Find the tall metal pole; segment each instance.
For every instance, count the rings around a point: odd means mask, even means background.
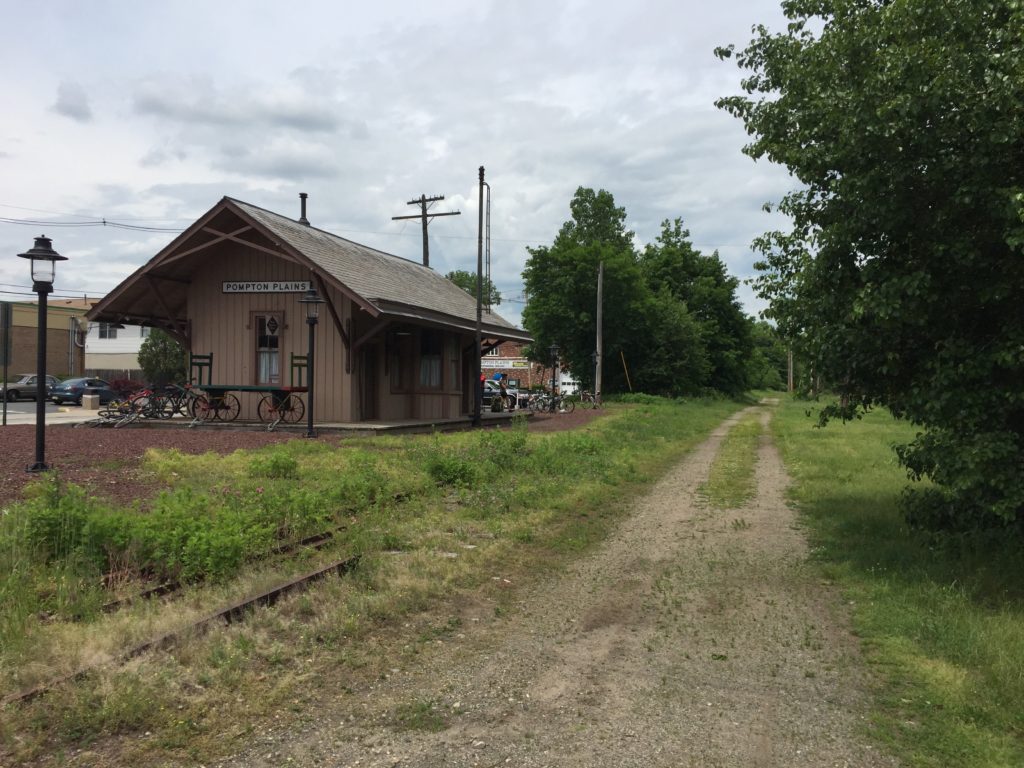
[[[596,335],[596,346],[594,392],[595,403],[601,403],[602,381],[603,329],[603,261],[600,261],[597,286]]]
[[[48,471],[49,467],[45,462],[45,417],[46,395],[46,355],[47,333],[47,296],[51,289],[49,285],[41,282],[34,285],[38,295],[38,321],[37,364],[36,409],[35,462],[28,470],[34,472]]]
[[[479,166],[479,173],[478,240],[477,279],[477,296],[474,359],[474,375],[472,385],[474,389],[474,399],[473,425],[479,427],[481,423],[482,399],[482,389],[480,379],[482,367],[481,353],[482,341],[482,308],[483,286],[483,224],[484,210],[483,206],[485,166]]]
[[[1,342],[3,353],[3,380],[6,384],[9,379],[9,363],[11,354],[12,336],[11,326],[13,311],[11,303],[7,302],[0,302],[0,333],[2,337]],[[2,425],[7,426],[7,394],[5,389],[2,406]]]
[[[317,317],[313,316],[307,316],[308,332],[307,373],[307,397],[308,401],[307,418],[307,431],[305,437],[310,438],[315,438],[314,425],[314,357],[315,327],[317,323]]]

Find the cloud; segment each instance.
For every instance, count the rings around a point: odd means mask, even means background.
[[[294,83],[285,83],[275,89],[254,83],[244,83],[231,87],[219,87],[206,78],[196,77],[185,79],[164,77],[148,79],[138,87],[131,100],[135,114],[185,125],[209,126],[219,129],[258,126],[264,128],[282,127],[304,132],[327,132],[337,129],[341,121],[332,102]]]
[[[56,102],[51,107],[54,112],[76,121],[84,123],[91,121],[93,116],[88,97],[81,85],[72,81],[62,81],[58,86]]]
[[[309,216],[315,225],[407,259],[420,259],[421,242],[418,222],[392,222],[390,217],[407,213],[406,201],[422,194],[446,194],[443,208],[464,214],[437,220],[429,227],[431,263],[438,272],[476,268],[477,167],[484,164],[492,190],[492,274],[506,297],[519,296],[527,246],[549,244],[569,214],[569,202],[579,185],[610,190],[641,243],[654,241],[662,220],[682,217],[695,245],[706,252],[717,249],[737,277],[753,272],[749,242],[762,231],[786,224],[760,211],[762,202],[779,199],[794,183],[782,170],[739,154],[748,139],[739,122],[710,106],[716,97],[738,92],[741,71],[712,57],[713,45],[749,39],[751,24],[785,22],[761,0],[734,0],[698,7],[673,0],[640,0],[638,4],[528,1],[513,4],[456,0],[443,23],[427,6],[411,5],[398,15],[380,4],[342,9],[336,4],[314,2],[308,15],[280,6],[241,18],[226,4],[209,6],[201,26],[156,4],[137,4],[114,13],[102,5],[74,22],[57,20],[67,61],[50,62],[52,71],[71,71],[83,82],[103,84],[125,104],[117,123],[82,131],[90,103],[81,87],[62,82],[61,109],[82,108],[71,119],[40,124],[27,89],[4,118],[3,150],[0,201],[55,211],[89,211],[113,220],[131,217],[160,226],[187,226],[226,194],[287,215],[298,215],[298,191],[309,192]],[[97,260],[141,264],[174,235],[133,234],[97,228],[62,232],[59,248],[82,249],[66,275],[96,285],[86,265]],[[80,31],[86,21],[102,30],[128,13],[139,33],[116,48]],[[44,186],[24,191],[40,167],[63,180],[60,194]],[[21,234],[0,231],[8,252],[24,250]],[[92,164],[72,162],[54,146],[73,148],[73,158],[101,158]],[[501,313],[516,321],[521,304],[503,303]],[[757,305],[746,286],[740,291],[747,306]],[[0,262],[0,277],[13,269]],[[173,32],[176,46],[162,45]]]

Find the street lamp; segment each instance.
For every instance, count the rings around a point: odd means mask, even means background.
[[[552,343],[549,349],[551,357],[552,367],[551,392],[553,397],[556,392],[556,374],[557,368],[556,368],[559,350],[559,347],[557,343]]]
[[[17,256],[30,260],[33,289],[38,295],[37,382],[36,397],[36,452],[34,464],[27,467],[28,472],[41,472],[50,469],[45,462],[45,416],[46,392],[47,295],[52,291],[56,262],[68,259],[52,249],[52,240],[42,235],[36,238],[33,248]]]
[[[316,437],[313,426],[314,420],[314,349],[315,329],[318,319],[320,305],[325,303],[312,285],[299,300],[305,307],[307,324],[309,328],[308,333],[307,366],[307,391],[308,395],[307,426],[306,438],[312,438]]]

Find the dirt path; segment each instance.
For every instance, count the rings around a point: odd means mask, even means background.
[[[425,656],[419,667],[403,669],[361,694],[354,710],[349,696],[317,713],[318,724],[301,734],[276,734],[224,765],[439,766],[673,766],[895,766],[895,762],[870,747],[863,735],[866,702],[857,646],[842,617],[841,600],[806,563],[807,547],[783,498],[786,473],[765,429],[757,459],[757,498],[740,510],[712,510],[701,504],[696,494],[728,429],[752,410],[767,424],[771,411],[761,406],[731,418],[644,497],[618,532],[601,549],[523,597],[521,607],[507,618],[466,623],[462,633]],[[399,712],[407,724],[422,714],[421,729],[398,729]],[[428,729],[438,714],[444,721],[436,732]]]

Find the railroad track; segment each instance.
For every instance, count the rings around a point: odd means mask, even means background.
[[[231,604],[190,624],[184,628],[165,634],[133,647],[117,656],[114,662],[122,664],[149,651],[170,648],[177,644],[182,637],[203,633],[212,625],[218,622],[229,624],[239,621],[254,608],[272,606],[283,596],[295,591],[301,591],[310,584],[333,574],[343,575],[354,569],[359,561],[359,556],[355,555],[335,562],[301,576],[289,580],[275,587]],[[25,703],[34,699],[59,685],[79,679],[100,666],[96,664],[83,667],[74,672],[7,696],[0,702],[2,706]]]

